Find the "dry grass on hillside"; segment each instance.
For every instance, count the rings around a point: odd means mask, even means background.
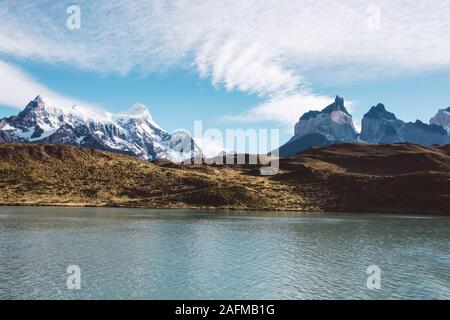
[[[265,210],[347,211],[352,212],[432,213],[449,214],[450,196],[450,146],[427,148],[411,144],[391,145],[380,145],[346,144],[308,150],[296,156],[280,160],[280,172],[273,176],[259,176],[256,165],[177,165],[165,163],[149,163],[129,156],[90,149],[58,145],[0,144],[0,204],[111,206],[163,208],[219,208]]]
[[[245,172],[224,166],[190,165],[191,166],[157,165],[128,156],[84,148],[77,148],[70,146],[52,145],[0,144],[0,202],[4,204],[36,204],[128,206],[135,207],[201,207],[242,208],[304,208],[304,202],[301,196],[293,192],[293,187],[263,177],[249,176]]]

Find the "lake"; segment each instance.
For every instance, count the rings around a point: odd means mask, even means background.
[[[287,213],[241,212],[95,208],[0,207],[0,299],[353,299],[450,299],[450,218],[435,216],[415,216],[359,214]],[[81,288],[77,290],[68,289],[68,266],[79,266]],[[379,289],[367,285],[368,278],[380,285]]]

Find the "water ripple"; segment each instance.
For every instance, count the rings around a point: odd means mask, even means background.
[[[286,214],[279,218],[279,213],[242,213],[113,209],[13,208],[0,208],[0,299],[353,299],[450,299],[450,219],[443,217],[405,217],[389,215]],[[79,265],[82,273],[82,290],[67,290],[66,285],[66,267],[74,264]],[[382,290],[369,290],[366,286],[366,267],[377,264],[382,270]]]

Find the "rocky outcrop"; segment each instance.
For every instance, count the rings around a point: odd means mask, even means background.
[[[450,143],[450,138],[446,130],[441,126],[435,125],[433,124],[429,125],[418,120],[414,123],[407,123],[400,129],[398,134],[402,142],[410,142],[426,146],[436,145],[441,145]]]
[[[308,149],[342,143],[359,141],[370,144],[381,144],[414,143],[426,146],[450,144],[449,132],[450,128],[450,108],[441,110],[431,121],[429,125],[419,121],[406,123],[396,117],[394,113],[387,111],[385,106],[381,103],[374,106],[363,116],[361,135],[357,133],[353,125],[352,117],[344,106],[344,100],[337,96],[335,102],[321,111],[310,111],[304,114],[295,126],[295,135],[285,144],[278,149],[279,155],[284,158]]]
[[[383,104],[379,104],[371,108],[369,112],[364,115],[362,122],[361,140],[371,144],[385,144],[407,142],[428,146],[436,144],[445,144],[450,143],[450,139],[446,131],[442,126],[433,124],[428,125],[418,120],[414,123],[410,122],[406,123],[396,118],[395,114],[388,112]]]
[[[358,134],[354,127],[352,117],[348,112],[344,105],[344,99],[337,96],[334,103],[328,106],[321,111],[311,111],[304,114],[295,126],[295,137],[300,138],[312,134],[319,134],[324,136],[327,140],[335,142],[353,142],[357,140]]]
[[[358,134],[354,127],[352,117],[345,107],[343,98],[337,96],[334,103],[319,111],[310,111],[302,115],[295,127],[295,134],[289,141],[278,149],[279,156],[286,157],[313,147],[322,147],[338,143],[355,142],[358,138]]]
[[[371,144],[386,143],[396,143],[401,142],[398,132],[399,129],[404,126],[404,122],[396,118],[395,114],[388,112],[383,104],[378,104],[370,109],[370,111],[364,115],[362,122],[361,140]]]

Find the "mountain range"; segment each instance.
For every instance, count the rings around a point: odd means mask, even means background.
[[[189,134],[181,131],[170,134],[156,124],[145,105],[137,104],[131,107],[127,112],[117,114],[75,106],[69,109],[56,106],[51,102],[37,95],[18,115],[0,119],[0,142],[17,142],[63,144],[87,147],[108,151],[114,151],[135,156],[145,160],[165,159],[177,162],[201,154],[201,151]]]
[[[145,106],[136,104],[127,112],[116,114],[77,107],[69,109],[61,108],[38,96],[17,115],[0,119],[0,205],[39,205],[137,207],[154,208],[181,208],[267,210],[370,212],[448,214],[450,179],[449,109],[441,109],[428,125],[420,121],[405,123],[380,104],[372,107],[362,120],[362,132],[358,133],[342,98],[336,97],[335,102],[322,110],[306,112],[296,124],[294,137],[281,147],[278,173],[270,176],[260,175],[265,166],[260,162],[238,165],[176,164],[186,157],[204,156],[190,135],[184,132],[169,134],[156,124]],[[237,154],[222,154],[236,158]]]
[[[145,160],[167,159],[173,162],[179,162],[193,157],[202,156],[202,152],[193,139],[188,133],[181,131],[170,134],[157,125],[147,108],[140,104],[133,105],[127,112],[117,114],[75,106],[69,109],[60,107],[38,95],[17,115],[0,119],[0,142],[15,142],[61,144],[88,147],[106,151],[113,151],[135,156]],[[345,107],[344,99],[337,96],[334,102],[320,111],[310,111],[302,115],[295,126],[294,136],[278,149],[280,157],[287,157],[314,147],[322,147],[335,144],[361,142],[372,144],[414,143],[425,146],[450,144],[450,108],[442,109],[426,124],[418,120],[414,122],[405,122],[399,119],[381,103],[371,108],[363,117],[361,134],[355,129],[352,116]]]
[[[439,110],[436,116],[430,120],[430,124],[426,124],[418,120],[414,122],[405,122],[397,118],[395,114],[386,110],[384,104],[376,104],[363,116],[361,134],[356,131],[352,117],[345,107],[343,98],[337,96],[333,103],[320,111],[310,111],[301,116],[295,127],[295,134],[288,142],[279,148],[279,155],[283,157],[290,156],[307,149],[315,147],[322,147],[334,144],[360,142],[371,144],[415,143],[424,146],[441,145],[450,144],[450,108]]]

